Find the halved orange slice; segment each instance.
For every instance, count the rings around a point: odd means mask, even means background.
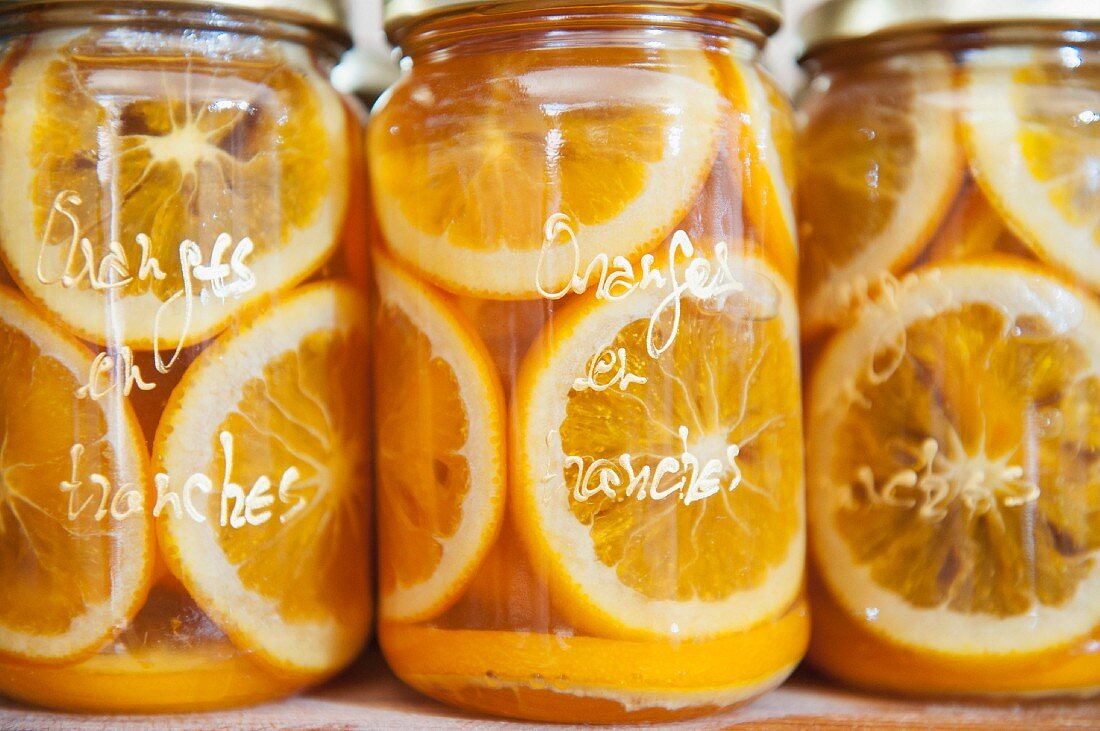
[[[585,631],[602,636],[697,639],[745,630],[788,609],[800,590],[803,562],[802,454],[797,320],[793,295],[782,277],[762,261],[730,257],[710,271],[731,288],[671,298],[665,287],[644,288],[610,302],[587,297],[555,317],[524,362],[516,385],[512,512],[535,566],[548,566],[551,593],[559,607]]]
[[[1083,63],[1073,66],[1044,59],[1035,54],[1000,48],[971,53],[964,68],[963,122],[964,136],[972,170],[985,194],[1013,231],[1045,260],[1096,289],[1100,288],[1100,185],[1095,171],[1100,163],[1100,141],[1096,134],[1096,93],[1100,76],[1093,64]]]
[[[764,246],[768,256],[789,281],[793,281],[798,261],[798,250],[794,205],[794,192],[796,180],[793,112],[785,96],[774,81],[752,64],[729,59],[723,56],[716,59],[725,92],[729,98],[734,112],[729,118],[735,123],[730,139],[730,158],[738,161],[742,182],[742,203],[747,219]]]
[[[331,673],[352,659],[360,648],[370,623],[370,472],[367,458],[368,380],[365,300],[346,284],[323,282],[300,288],[246,324],[227,332],[199,355],[173,393],[158,429],[154,452],[156,471],[167,476],[163,491],[178,494],[182,507],[166,506],[157,519],[164,559],[198,604],[238,646],[285,673],[309,676]]]
[[[70,661],[93,654],[130,620],[143,603],[151,582],[155,547],[148,491],[152,481],[146,447],[137,421],[127,401],[114,398],[78,399],[75,394],[88,378],[93,358],[84,346],[48,323],[15,291],[0,286],[0,587],[0,656],[43,663]]]
[[[718,149],[722,106],[713,71],[701,49],[661,50],[609,47],[597,51],[563,46],[532,53],[479,53],[433,61],[395,88],[375,113],[368,144],[375,206],[387,244],[394,255],[448,291],[491,299],[536,299],[542,291],[559,292],[598,255],[637,257],[659,244],[689,209],[704,182]],[[549,225],[561,217],[566,226]]]
[[[387,619],[414,621],[435,617],[456,601],[493,544],[500,529],[504,507],[506,450],[504,396],[492,359],[458,312],[383,254],[374,256],[380,303],[376,331],[375,354],[381,613]]]
[[[855,323],[832,340],[813,376],[808,405],[810,515],[814,555],[830,591],[847,611],[896,644],[967,656],[1035,652],[1055,647],[1091,632],[1100,622],[1100,472],[1095,457],[1100,444],[1100,308],[1091,299],[1029,263],[1010,259],[989,259],[925,269],[907,281],[892,302],[867,307]]]
[[[103,31],[53,32],[40,35],[15,68],[0,123],[0,199],[8,213],[0,222],[0,255],[21,287],[32,299],[82,338],[99,343],[117,342],[139,349],[163,348],[167,358],[179,347],[217,334],[241,307],[307,278],[334,248],[347,205],[347,127],[343,103],[314,66],[306,51],[294,44],[272,43],[246,54],[210,52],[201,33],[159,48],[156,58],[103,40]]]
[[[958,141],[952,99],[955,75],[951,59],[931,52],[899,62],[881,62],[857,73],[838,71],[827,94],[816,94],[804,110],[806,121],[799,133],[799,209],[801,244],[802,326],[808,335],[842,324],[883,285],[911,264],[941,224],[962,183],[965,161]]]

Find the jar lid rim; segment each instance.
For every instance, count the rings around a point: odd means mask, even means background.
[[[384,0],[385,30],[391,42],[398,46],[410,26],[426,19],[460,12],[501,13],[510,11],[539,10],[547,11],[622,6],[643,12],[647,9],[676,7],[723,12],[737,11],[742,13],[766,35],[773,35],[783,22],[783,0]]]
[[[1025,22],[1100,22],[1100,2],[1087,3],[1080,0],[954,0],[828,0],[803,16],[798,25],[798,32],[802,45],[804,58],[826,45],[859,40],[889,33],[941,30],[968,24],[1009,24]]]
[[[230,10],[243,9],[262,15],[271,15],[283,20],[303,22],[341,31],[345,29],[344,17],[338,0],[159,0],[139,2],[135,0],[115,0],[122,8],[128,4],[139,5],[147,9],[151,5],[176,5]],[[19,9],[31,9],[37,6],[76,5],[96,5],[93,0],[10,0],[0,0],[0,12]]]

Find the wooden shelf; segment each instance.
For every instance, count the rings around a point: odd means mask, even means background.
[[[83,716],[37,711],[0,700],[0,731],[126,731],[153,727],[192,731],[249,729],[330,731],[335,730],[465,731],[481,727],[510,731],[538,728],[565,729],[572,727],[516,723],[464,714],[425,698],[400,684],[389,672],[376,652],[370,652],[342,677],[311,693],[281,702],[236,711],[170,716]],[[733,728],[766,729],[819,728],[936,729],[1100,729],[1100,700],[1014,703],[921,702],[865,695],[838,688],[808,672],[799,672],[787,685],[736,711],[687,722],[643,727],[649,729],[697,729],[704,731]]]

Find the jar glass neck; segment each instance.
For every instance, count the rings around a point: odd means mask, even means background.
[[[55,3],[29,3],[0,8],[0,39],[66,28],[132,28],[163,31],[214,31],[288,41],[308,47],[317,53],[335,60],[351,45],[350,37],[340,30],[326,26],[295,22],[250,12],[221,8],[152,2],[139,4],[113,3],[91,0],[87,2]]]
[[[490,15],[473,12],[451,14],[419,23],[401,36],[401,53],[412,62],[428,61],[435,57],[460,55],[467,53],[491,53],[495,50],[532,50],[540,48],[633,47],[673,48],[703,45],[730,48],[740,56],[754,60],[763,47],[766,37],[758,27],[742,19],[726,14],[703,13],[670,6],[666,8],[624,9],[579,8],[550,12],[544,10]]]
[[[913,32],[884,33],[878,36],[823,45],[809,54],[800,62],[810,77],[842,69],[863,66],[902,56],[930,52],[946,52],[958,56],[977,49],[1010,46],[1049,48],[1064,46],[1100,48],[1100,25],[1092,24],[1083,26],[1052,22],[1048,23],[1033,23],[971,24],[954,27]]]

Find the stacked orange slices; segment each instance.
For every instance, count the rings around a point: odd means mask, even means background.
[[[319,273],[340,240],[347,206],[349,114],[303,49],[276,41],[241,56],[204,54],[201,34],[174,39],[179,47],[151,57],[94,32],[48,32],[4,57],[0,147],[0,198],[11,212],[0,223],[0,475],[0,690],[37,702],[86,708],[150,710],[232,702],[235,694],[196,682],[153,696],[118,678],[152,669],[166,676],[204,669],[246,679],[251,700],[277,695],[338,670],[358,650],[370,623],[367,435],[366,304],[352,286],[327,279],[297,286]],[[165,649],[155,631],[141,642],[119,639],[128,626],[150,611],[150,593],[175,596],[176,622],[213,620],[206,647]],[[101,394],[88,382],[103,352],[141,364],[141,380],[157,390],[129,396],[118,380]],[[35,664],[36,673],[11,671],[14,662]],[[94,656],[117,639],[119,651]]]
[[[0,287],[0,475],[0,574],[5,588],[0,607],[0,656],[52,663],[82,659],[97,651],[140,607],[149,588],[155,549],[148,486],[152,483],[147,453],[136,418],[124,399],[76,400],[72,396],[87,374],[93,358],[85,346],[55,328],[12,290]],[[95,478],[114,486],[104,505]]]
[[[399,675],[426,692],[467,706],[563,720],[569,696],[618,709],[661,709],[665,713],[728,705],[776,684],[794,667],[806,639],[805,613],[799,608],[804,547],[797,316],[792,288],[796,252],[790,194],[789,115],[765,77],[724,53],[692,50],[578,49],[563,47],[522,55],[498,53],[432,61],[394,90],[377,110],[369,136],[372,188],[382,236],[374,263],[380,303],[376,336],[382,644]],[[624,271],[645,265],[700,284],[671,296],[668,286],[633,287],[624,273],[614,286],[585,270],[599,258]],[[696,459],[710,477],[678,491],[660,476],[672,461]],[[532,681],[532,667],[547,662],[560,667],[554,684]],[[637,673],[597,657],[629,652]],[[584,634],[563,645],[550,640],[555,630]],[[639,478],[626,493],[629,469],[658,479]]]
[[[1092,170],[1100,161],[1100,147],[1079,116],[1091,114],[1095,72],[1088,64],[1072,69],[1021,53],[995,49],[972,53],[961,66],[930,53],[905,66],[885,62],[866,75],[839,75],[826,100],[809,105],[800,216],[805,238],[803,317],[808,332],[830,336],[810,370],[808,408],[809,516],[815,561],[830,614],[846,614],[848,630],[824,633],[813,653],[862,682],[912,690],[945,690],[944,682],[901,677],[885,657],[921,657],[920,668],[977,667],[1003,659],[1034,668],[1061,657],[1100,628],[1100,477],[1091,455],[1099,441],[1100,319],[1094,261],[1100,249],[1099,192]],[[852,632],[874,635],[885,669],[874,678],[835,644],[857,641]],[[1056,691],[1098,685],[1098,667],[1075,671],[1050,677]],[[1021,687],[1022,678],[991,682],[984,672],[967,685],[983,691]]]

